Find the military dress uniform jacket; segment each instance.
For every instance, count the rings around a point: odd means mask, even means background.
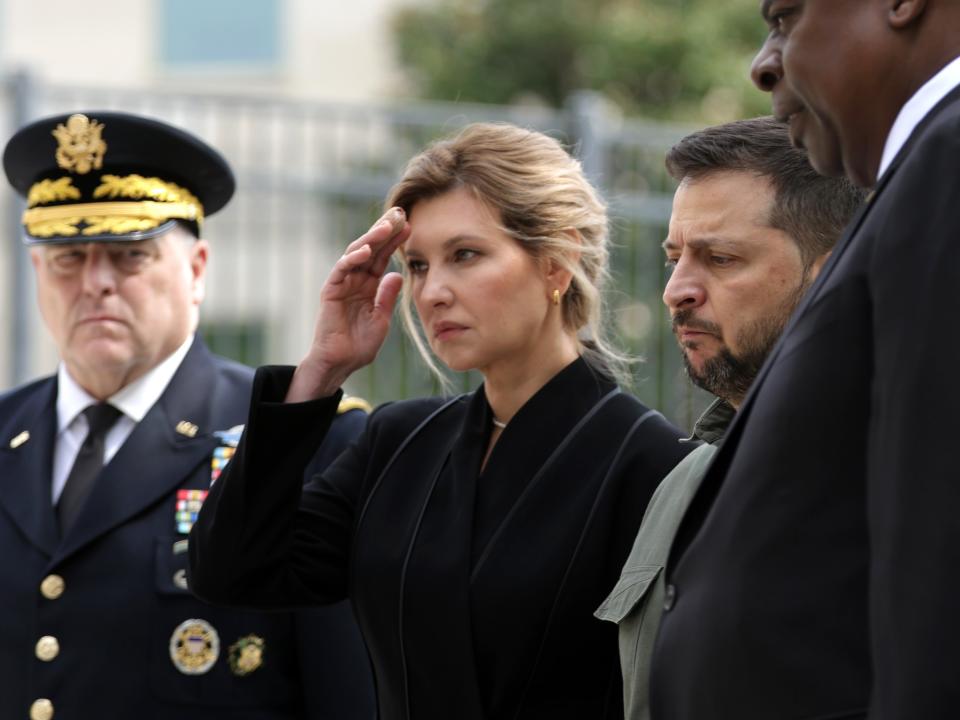
[[[54,716],[58,720],[165,719],[174,720],[332,718],[370,718],[374,712],[368,662],[346,606],[322,614],[296,613],[268,614],[213,608],[194,598],[185,587],[186,533],[177,531],[178,490],[207,490],[211,480],[212,459],[226,443],[214,433],[245,422],[252,376],[250,369],[212,356],[197,337],[166,390],[101,473],[80,515],[61,539],[51,501],[52,460],[56,428],[56,378],[42,379],[0,397],[0,552],[4,569],[0,592],[0,719],[11,720]],[[365,413],[354,412],[337,419],[319,462],[328,462],[332,453],[365,424]],[[176,644],[189,660],[217,659],[207,671],[192,676],[179,671],[170,656]],[[174,629],[190,619],[201,619],[218,637],[193,630],[178,635]],[[241,660],[243,645],[253,645]]]
[[[652,665],[651,692],[654,720],[805,720],[809,719],[934,720],[959,717],[960,697],[955,650],[960,646],[960,510],[960,482],[955,449],[945,440],[956,421],[960,335],[954,330],[960,277],[960,89],[953,90],[921,122],[878,183],[871,200],[841,240],[757,377],[680,527],[667,567],[673,606],[663,617]]]
[[[372,414],[365,436],[302,492],[296,479],[336,407],[335,398],[293,405],[281,404],[293,370],[269,368],[258,371],[247,432],[228,471],[212,492],[191,535],[191,566],[195,591],[211,600],[265,606],[318,603],[350,596],[372,657],[382,720],[611,719],[623,716],[615,627],[591,615],[617,577],[649,498],[660,479],[688,452],[679,431],[578,359],[553,378],[513,416],[480,473],[493,421],[483,390],[454,399],[430,398],[385,405]]]

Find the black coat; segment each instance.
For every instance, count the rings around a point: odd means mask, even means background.
[[[248,431],[229,470],[214,489],[191,536],[191,566],[195,591],[210,599],[264,606],[326,602],[350,595],[374,664],[381,718],[385,720],[497,720],[509,718],[592,719],[623,717],[615,628],[593,618],[592,612],[615,582],[653,489],[690,447],[677,442],[682,433],[578,360],[563,370],[519,410],[501,436],[482,474],[478,473],[491,429],[491,415],[483,391],[451,400],[421,399],[384,406],[372,415],[365,436],[302,493],[296,479],[337,403],[333,400],[281,405],[291,371],[272,369],[258,371]]]
[[[956,382],[960,337],[954,327],[960,302],[960,92],[955,91],[920,125],[878,185],[870,202],[840,243],[756,381],[681,526],[669,559],[668,581],[673,587],[672,609],[664,615],[651,668],[653,712],[657,720],[750,720],[872,718],[887,720],[934,720],[959,716],[960,692],[955,655],[960,643],[960,476],[955,455],[946,442],[960,402]]]
[[[50,699],[57,719],[95,720],[128,719],[210,720],[214,719],[371,718],[375,710],[367,658],[348,607],[340,606],[318,613],[266,614],[213,608],[198,601],[182,586],[187,554],[174,551],[174,543],[187,538],[178,532],[175,516],[178,489],[208,489],[211,479],[211,456],[221,443],[213,433],[245,422],[252,378],[250,369],[213,357],[197,338],[168,387],[101,473],[82,513],[61,540],[51,500],[52,457],[56,430],[56,377],[43,379],[0,396],[0,553],[3,569],[0,585],[0,719],[27,718],[36,698]],[[219,633],[220,656],[208,673],[189,676],[175,669],[168,646],[176,626],[189,619],[202,618]],[[227,657],[230,645],[252,633],[264,639],[263,665],[242,678],[231,672]],[[359,432],[366,420],[363,412],[351,412],[337,419],[320,463]],[[59,641],[59,654],[48,662],[37,659],[34,648],[41,636],[53,636]],[[51,600],[43,594],[40,584],[51,575],[63,578],[63,594]],[[181,420],[197,427],[194,438],[174,431]]]

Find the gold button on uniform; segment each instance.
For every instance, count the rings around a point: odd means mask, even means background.
[[[36,657],[42,661],[49,662],[57,657],[60,649],[58,639],[52,636],[43,636],[37,642],[35,648]]]
[[[51,720],[54,716],[54,707],[51,701],[45,698],[40,698],[33,702],[30,709],[30,720]]]
[[[179,569],[173,574],[172,581],[175,586],[181,589],[186,590],[188,589],[188,584],[186,576],[186,571],[183,569]]]
[[[62,577],[55,574],[51,574],[44,578],[40,586],[41,594],[47,599],[54,600],[59,598],[63,593],[65,589],[65,583]]]

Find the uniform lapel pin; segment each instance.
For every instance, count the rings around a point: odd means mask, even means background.
[[[17,449],[22,445],[29,441],[30,437],[29,431],[23,431],[10,440],[9,445],[10,449]]]
[[[189,675],[198,675],[206,673],[211,669],[218,659],[220,647],[219,635],[213,626],[205,620],[197,618],[193,618],[184,621],[174,630],[169,642],[169,649],[170,657],[175,667],[182,673]]]
[[[264,639],[256,635],[251,634],[241,638],[228,649],[228,659],[230,668],[234,675],[241,676],[248,675],[262,666],[265,647]]]
[[[199,428],[195,424],[185,420],[181,420],[175,427],[176,432],[187,437],[192,438],[197,435]]]

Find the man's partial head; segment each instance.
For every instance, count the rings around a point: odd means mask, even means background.
[[[28,201],[22,224],[36,274],[40,310],[70,375],[91,394],[103,399],[150,370],[176,350],[196,328],[204,284],[208,245],[197,238],[204,218],[221,208],[231,197],[235,185],[230,168],[217,152],[195,137],[159,121],[121,113],[102,112],[49,118],[25,126],[8,142],[3,159],[8,180]]]
[[[808,151],[812,165],[822,174],[845,175],[863,188],[875,184],[885,141],[901,107],[924,82],[960,53],[960,2],[956,0],[761,0],[761,13],[770,31],[755,59],[750,73],[757,87],[772,94],[774,116],[789,122],[794,143]]]
[[[864,194],[845,180],[821,177],[809,166],[804,153],[792,147],[786,125],[769,117],[712,127],[688,136],[671,149],[666,158],[667,171],[680,183],[676,192],[665,251],[672,272],[663,293],[691,380],[700,387],[738,406],[805,290],[809,287],[845,226],[861,202]]]

